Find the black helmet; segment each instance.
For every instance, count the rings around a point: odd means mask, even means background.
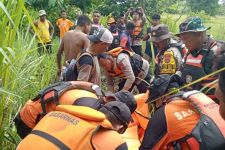
[[[150,96],[148,101],[146,102],[150,102],[150,103],[155,101],[156,100],[161,96],[162,96],[167,93],[169,89],[173,88],[177,88],[181,87],[184,83],[182,79],[179,75],[175,74],[174,75],[162,74],[164,75],[160,75],[155,79],[153,80],[150,86]]]
[[[99,111],[104,112],[108,111],[109,112],[114,115],[116,119],[124,126],[122,131],[119,132],[122,133],[125,131],[129,124],[131,120],[131,113],[128,107],[123,103],[119,101],[113,101],[106,103],[102,108],[101,107]]]
[[[122,102],[126,104],[130,110],[131,114],[132,113],[136,110],[137,106],[137,103],[132,93],[128,91],[124,90],[122,90],[120,91],[116,93],[115,92],[115,96],[117,100]]]

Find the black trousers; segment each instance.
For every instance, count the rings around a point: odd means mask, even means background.
[[[21,119],[20,115],[18,114],[14,120],[15,125],[17,129],[17,132],[21,139],[25,138],[32,130],[32,129],[27,126]]]
[[[137,85],[134,83],[128,91],[132,92],[131,91],[133,90],[134,86],[136,86],[140,94],[141,93],[145,93],[148,89],[150,82],[151,78],[150,74],[150,70],[149,70],[147,75],[143,80],[142,82],[141,80],[141,83]],[[126,80],[127,79],[122,79],[119,84],[119,86],[118,84],[119,88],[118,91],[122,90],[125,84]]]
[[[42,43],[38,43],[38,53],[40,57],[45,51],[46,48],[47,52],[48,53],[50,53],[48,54],[52,53],[52,50],[51,45],[52,47],[51,42],[46,42],[48,43],[43,43],[44,45],[43,47]]]
[[[132,49],[135,53],[141,55],[139,56],[143,56],[142,51],[142,45],[134,45],[136,46],[131,46]]]

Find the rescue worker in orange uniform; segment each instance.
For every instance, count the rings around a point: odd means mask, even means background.
[[[139,149],[142,150],[147,150],[151,149],[155,150],[170,149],[180,149],[191,150],[208,149],[212,150],[216,149],[220,150],[225,148],[225,122],[219,114],[219,106],[211,99],[204,94],[198,91],[194,91],[184,92],[178,90],[183,83],[182,79],[177,75],[161,75],[156,79],[152,83],[150,89],[150,96],[149,101],[155,104],[156,110],[149,123],[145,132],[144,138],[141,145]]]
[[[113,41],[109,48],[109,50],[119,47],[120,43],[120,40],[119,29],[118,29],[116,21],[114,17],[109,17],[111,18],[108,18],[107,22],[109,31],[112,33],[113,37]]]
[[[128,16],[130,15],[132,16],[132,20],[129,21],[131,21],[135,24],[135,28],[133,33],[132,36],[132,49],[135,53],[141,55],[139,56],[143,56],[142,51],[142,44],[143,32],[143,28],[145,24],[147,19],[146,20],[146,16],[144,12],[143,8],[139,8],[141,7],[137,8],[129,8],[127,12],[125,14],[125,19],[126,25],[128,22]]]
[[[104,69],[106,75],[108,90],[112,91],[113,92],[115,91],[114,86],[114,78],[118,77],[120,80],[119,87],[118,91],[123,90],[133,91],[134,86],[137,86],[139,93],[144,93],[146,92],[148,87],[148,83],[150,82],[150,76],[149,65],[148,61],[147,61],[139,55],[129,51],[123,49],[123,48],[119,47],[119,48],[114,49],[102,54],[98,55],[99,61],[100,66]]]
[[[176,34],[184,42],[187,47],[189,51],[185,57],[184,60],[182,68],[182,77],[186,84],[190,83],[213,72],[212,66],[214,65],[216,49],[217,45],[213,44],[214,45],[207,46],[208,37],[206,33],[206,31],[211,28],[209,27],[205,27],[201,18],[197,17],[190,17],[180,24],[180,33]],[[201,90],[206,84],[210,83],[216,79],[215,77],[210,77],[198,83],[193,85],[191,88],[197,90]],[[215,97],[214,93],[215,89],[214,88],[210,90],[208,90],[212,87],[206,88],[203,92],[207,94],[210,98],[215,99]]]
[[[133,111],[136,109],[136,104],[135,100],[133,96],[130,92],[126,91],[121,91],[114,94],[115,95],[109,94],[104,94],[99,86],[88,82],[78,81],[73,81],[71,82],[60,82],[50,86],[45,89],[41,91],[37,97],[31,100],[29,100],[21,110],[14,120],[19,136],[23,138],[31,132],[31,131],[40,120],[43,116],[50,112],[55,110],[57,105],[72,105],[87,106],[97,110],[101,108],[104,103],[114,100],[121,101],[127,104],[129,108]]]
[[[225,71],[222,71],[219,75],[218,84],[216,88],[215,94],[220,103],[220,112],[221,116],[224,118],[225,121]],[[223,53],[219,56],[217,58],[216,69],[218,70],[225,67],[225,43],[221,48],[221,49]]]
[[[171,33],[170,33],[167,25],[159,24],[161,25],[156,25],[156,26],[152,28],[151,37],[150,41],[152,41],[158,51],[158,54],[156,56],[156,60],[155,58],[156,64],[155,75],[157,76],[161,74],[168,74],[172,75],[173,74],[177,74],[181,76],[181,70],[180,72],[182,61],[182,56],[180,50],[178,49],[177,42],[170,37],[172,37]]]
[[[136,109],[132,114],[132,120],[127,129],[122,135],[122,136],[126,142],[129,150],[136,150],[140,147],[142,139],[143,139],[145,130],[148,124],[149,120],[149,107],[147,103],[144,103],[148,100],[149,96],[149,92],[148,91],[145,93],[139,94],[134,96],[137,103],[137,107]]]
[[[106,104],[98,111],[88,107],[79,106],[63,105],[59,105],[56,107],[56,111],[51,112],[44,117],[35,127],[31,133],[18,145],[17,150],[26,150],[30,149],[35,150],[45,149],[50,150],[56,150],[60,149],[67,150],[106,150],[128,150],[127,145],[119,133],[123,133],[126,129],[131,119],[131,113],[128,107],[124,103],[116,101],[114,101]]]

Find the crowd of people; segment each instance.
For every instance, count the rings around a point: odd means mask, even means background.
[[[196,150],[200,149],[215,150],[225,150],[225,46],[213,39],[207,32],[210,28],[205,26],[201,18],[196,16],[189,17],[179,25],[179,33],[175,34],[170,33],[168,26],[160,22],[160,14],[153,14],[151,22],[152,26],[146,29],[148,33],[144,34],[144,27],[147,20],[143,8],[137,8],[129,8],[127,12],[120,15],[117,19],[111,16],[107,21],[108,27],[106,28],[100,23],[101,13],[97,11],[92,12],[93,21],[86,15],[79,15],[76,24],[67,19],[66,11],[62,11],[62,18],[57,20],[56,24],[60,30],[60,44],[57,55],[58,76],[60,81],[47,87],[40,91],[37,97],[27,101],[14,120],[18,134],[22,139],[17,148],[19,150],[34,149],[62,149],[87,150],[92,149],[107,150],[128,150],[173,149]],[[38,51],[40,56],[45,50],[51,54],[51,41],[54,31],[53,25],[46,19],[47,13],[42,9],[39,13],[39,19],[34,24],[38,33]],[[142,49],[143,41],[146,41],[145,58]],[[108,91],[103,90],[101,82],[103,78]],[[149,60],[153,60],[156,68],[151,68]],[[135,86],[139,94],[134,95]],[[70,30],[74,25],[76,29]]]

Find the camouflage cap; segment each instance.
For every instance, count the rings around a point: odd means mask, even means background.
[[[179,27],[180,31],[181,32],[175,35],[179,37],[181,34],[191,32],[202,32],[207,30],[211,28],[212,27],[205,27],[203,24],[203,22],[201,18],[197,16],[195,17],[191,17],[187,19],[183,22],[181,23]]]
[[[163,40],[168,39],[172,37],[172,35],[169,31],[168,26],[163,24],[160,24],[152,28],[151,36],[150,41],[155,42],[159,42]]]

